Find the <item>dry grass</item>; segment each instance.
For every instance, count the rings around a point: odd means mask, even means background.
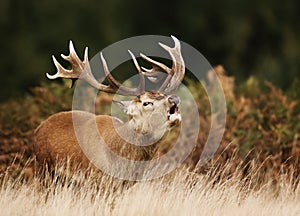
[[[42,177],[37,177],[24,181],[22,177],[17,178],[11,178],[6,173],[2,177],[0,188],[0,215],[274,215],[300,215],[300,186],[292,175],[283,174],[279,176],[276,182],[272,179],[261,181],[261,175],[257,175],[258,167],[253,166],[247,176],[243,176],[240,167],[230,175],[226,175],[232,167],[228,164],[221,168],[213,168],[204,175],[189,172],[182,168],[177,170],[163,178],[150,181],[140,182],[130,186],[124,186],[122,182],[109,177],[96,178],[94,173],[84,173],[80,171],[71,174],[65,167],[58,167],[56,172],[64,172],[65,176],[58,175]],[[269,175],[265,174],[266,180]]]

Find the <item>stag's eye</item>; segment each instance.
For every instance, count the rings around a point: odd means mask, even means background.
[[[145,102],[144,101],[143,106],[153,105],[153,103],[151,102]]]

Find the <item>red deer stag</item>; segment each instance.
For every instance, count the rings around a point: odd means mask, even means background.
[[[118,119],[107,115],[95,115],[88,112],[80,111],[74,111],[62,112],[52,115],[46,120],[36,129],[35,134],[34,150],[38,164],[45,163],[50,167],[57,164],[57,160],[65,160],[68,158],[71,163],[87,167],[90,165],[90,161],[83,152],[82,148],[87,148],[87,151],[93,151],[99,143],[99,134],[107,147],[116,154],[126,159],[138,161],[143,161],[152,159],[165,134],[175,126],[180,125],[181,119],[178,106],[180,102],[180,98],[173,94],[183,80],[185,72],[185,67],[181,52],[181,48],[179,40],[172,36],[175,46],[171,48],[163,44],[159,45],[170,54],[173,63],[171,68],[142,54],[141,57],[152,66],[151,70],[140,67],[134,55],[129,51],[139,75],[140,81],[138,88],[130,88],[120,84],[111,74],[106,62],[101,52],[101,59],[106,77],[110,84],[106,85],[98,82],[94,77],[92,73],[88,58],[88,49],[85,48],[84,61],[80,60],[75,51],[71,40],[69,45],[70,52],[69,56],[61,55],[66,61],[70,62],[72,69],[70,70],[63,68],[53,56],[53,60],[58,72],[53,75],[46,74],[49,79],[64,78],[77,79],[81,79],[85,81],[95,88],[103,92],[114,93],[126,96],[137,96],[133,101],[113,101],[129,116],[129,120],[125,123]],[[145,92],[145,75],[151,82],[158,72],[163,72],[167,74],[158,91],[149,91]],[[105,163],[106,153],[99,150],[97,151],[97,159],[101,158],[102,162]],[[80,135],[76,134],[74,128],[74,116],[76,116],[77,129],[79,127]],[[94,123],[98,130],[92,130]],[[152,145],[143,145],[143,142],[150,143]]]

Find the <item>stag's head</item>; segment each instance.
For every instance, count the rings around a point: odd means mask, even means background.
[[[140,80],[138,87],[134,88],[127,87],[119,83],[111,74],[102,53],[100,55],[106,77],[110,84],[106,85],[98,82],[94,77],[91,71],[88,58],[88,49],[85,48],[84,61],[80,60],[75,51],[72,43],[70,40],[70,53],[68,56],[62,55],[64,59],[70,62],[72,66],[72,70],[67,70],[60,65],[53,55],[53,60],[58,72],[53,75],[46,74],[49,79],[55,79],[60,77],[73,79],[72,87],[76,79],[81,79],[86,81],[92,86],[102,91],[127,96],[137,96],[132,101],[114,101],[129,117],[128,123],[131,128],[138,133],[143,134],[151,133],[155,130],[163,131],[168,130],[181,123],[181,117],[179,109],[180,98],[173,94],[183,80],[185,72],[185,67],[181,52],[180,43],[176,37],[172,37],[176,45],[172,48],[160,43],[160,46],[166,50],[169,53],[173,63],[171,68],[142,54],[141,57],[147,62],[153,66],[150,70],[140,66],[132,52],[128,50],[133,60],[133,62],[138,72]],[[161,81],[161,73],[165,73],[168,74],[158,90],[145,92],[145,77],[152,82],[157,82]]]
[[[180,98],[175,95],[168,95],[158,92],[147,92],[137,96],[133,101],[114,101],[115,104],[119,105],[126,115],[127,114],[129,117],[129,125],[132,129],[138,133],[145,134],[151,133],[155,130],[163,131],[172,129],[174,126],[178,125],[181,121],[181,116],[179,110]]]

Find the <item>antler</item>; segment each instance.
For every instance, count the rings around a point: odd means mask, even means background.
[[[88,58],[88,47],[85,48],[84,57],[84,61],[81,61],[75,51],[72,41],[70,41],[69,46],[70,54],[67,56],[61,54],[62,58],[71,63],[72,69],[68,70],[62,67],[60,63],[58,62],[54,56],[52,56],[55,65],[57,69],[57,73],[53,75],[47,74],[48,79],[65,78],[69,78],[73,80],[71,88],[77,79],[81,79],[85,81],[95,88],[105,92],[112,93],[116,93],[121,95],[130,96],[136,96],[140,94],[144,91],[145,82],[143,73],[136,60],[133,54],[129,50],[129,52],[133,59],[135,65],[139,73],[140,77],[140,85],[136,88],[130,88],[123,86],[117,81],[114,78],[111,74],[102,53],[100,55],[106,77],[110,83],[110,85],[105,85],[98,82],[92,74],[91,69]]]
[[[168,73],[167,77],[159,89],[159,93],[160,92],[168,94],[171,93],[177,89],[184,77],[185,71],[185,67],[183,59],[181,53],[181,49],[179,40],[175,37],[171,36],[175,43],[174,49],[163,44],[159,43],[159,45],[167,51],[168,51],[172,59],[173,64],[171,69],[165,65],[150,58],[141,53],[141,57],[146,61],[152,65],[152,69],[141,68],[138,63],[135,57],[129,49],[128,51],[132,58],[135,66],[139,74],[140,80],[139,86],[136,88],[129,88],[124,86],[117,81],[111,74],[102,53],[100,55],[103,66],[104,71],[107,78],[110,84],[106,85],[98,82],[92,74],[91,69],[88,58],[88,47],[85,48],[84,57],[84,61],[81,61],[75,51],[72,41],[71,40],[69,46],[70,54],[67,56],[61,54],[62,58],[71,63],[72,68],[70,71],[62,67],[60,63],[56,59],[53,55],[52,57],[55,65],[57,69],[57,73],[53,75],[47,74],[48,79],[65,78],[69,78],[73,80],[72,87],[74,83],[78,78],[84,80],[92,86],[102,91],[110,93],[116,93],[122,95],[131,96],[135,96],[139,95],[145,91],[145,81],[144,74],[150,81],[154,82],[157,81],[161,71]]]
[[[161,86],[159,90],[159,92],[163,92],[164,93],[169,94],[175,91],[183,80],[185,73],[185,66],[184,61],[181,54],[181,48],[179,40],[175,37],[171,36],[174,41],[175,45],[174,48],[169,47],[161,43],[158,44],[167,51],[168,51],[172,59],[173,63],[172,68],[167,67],[167,66],[148,57],[141,53],[141,57],[145,60],[152,65],[152,69],[147,69],[143,67],[142,68],[144,72],[144,74],[150,81],[154,82],[158,82],[160,78],[161,72],[165,72],[169,75],[167,77]]]

